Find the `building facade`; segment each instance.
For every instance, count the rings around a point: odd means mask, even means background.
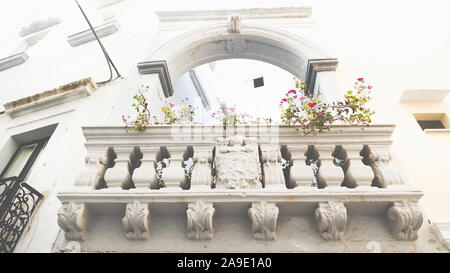
[[[0,168],[2,181],[1,218],[1,252],[407,252],[449,252],[450,208],[449,135],[449,92],[450,44],[439,37],[428,37],[426,43],[404,29],[404,41],[396,41],[395,13],[399,7],[384,1],[370,1],[351,11],[346,6],[356,4],[349,0],[333,12],[333,2],[278,6],[263,4],[190,8],[149,5],[140,0],[82,2],[99,38],[123,77],[114,79],[114,69],[110,67],[112,80],[105,83],[93,81],[108,76],[103,54],[92,32],[73,3],[67,21],[54,17],[34,21],[20,29],[18,47],[0,62],[1,101],[5,108],[0,116]],[[226,127],[208,124],[149,126],[143,133],[125,129],[122,116],[133,115],[133,97],[143,85],[147,90],[149,111],[160,119],[165,101],[176,102],[184,94],[194,94],[207,116],[209,104],[215,97],[202,94],[195,67],[227,59],[251,59],[274,65],[305,81],[315,95],[328,101],[341,96],[354,78],[364,76],[376,85],[372,107],[376,113],[371,126],[333,125],[329,131],[316,136],[305,136],[296,127],[284,125],[243,125]],[[378,29],[365,29],[373,15],[360,16],[368,11],[383,12],[385,19]],[[426,27],[441,26],[438,6],[429,9],[437,15]],[[188,86],[176,80],[189,74],[193,82]],[[313,159],[321,163],[316,170],[306,163]],[[334,158],[344,159],[345,166],[334,165]],[[352,26],[356,20],[362,26]]]

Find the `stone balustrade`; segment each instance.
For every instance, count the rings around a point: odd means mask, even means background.
[[[164,203],[167,209],[184,203],[187,220],[187,237],[192,240],[214,240],[213,224],[216,206],[239,204],[246,209],[252,226],[253,238],[257,240],[277,240],[276,228],[278,215],[288,210],[315,216],[319,235],[326,240],[341,240],[347,226],[347,213],[370,208],[386,214],[386,219],[391,223],[393,237],[398,240],[416,240],[418,230],[422,223],[422,214],[417,204],[423,193],[407,185],[403,176],[390,162],[390,137],[394,129],[392,125],[375,125],[363,127],[338,125],[323,134],[315,136],[303,135],[302,131],[292,126],[252,125],[227,128],[212,126],[195,125],[191,126],[153,126],[142,132],[128,131],[120,127],[84,127],[83,131],[87,141],[86,169],[79,174],[73,188],[59,192],[58,197],[62,204],[58,217],[58,223],[69,240],[85,240],[87,231],[87,222],[91,221],[88,211],[103,206],[122,207],[115,212],[125,211],[122,222],[126,238],[133,240],[145,240],[151,237],[150,231],[152,206]],[[314,160],[319,168],[315,172],[311,165]],[[288,162],[284,168],[281,161]]]

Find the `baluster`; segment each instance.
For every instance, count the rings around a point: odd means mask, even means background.
[[[114,151],[117,157],[114,161],[114,167],[107,169],[105,176],[105,181],[108,188],[117,188],[128,189],[134,186],[131,177],[133,169],[133,163],[136,159],[137,155],[133,154],[137,152],[135,148],[129,147],[120,148],[114,148]]]
[[[168,149],[169,155],[169,165],[165,168],[163,168],[162,173],[162,180],[166,188],[177,188],[181,187],[186,183],[186,179],[184,165],[184,155],[186,151],[186,147],[173,147]]]
[[[372,169],[368,166],[363,164],[361,153],[363,146],[362,144],[344,144],[341,148],[342,157],[346,160],[343,169],[345,174],[344,183],[345,186],[350,188],[361,187],[370,187],[372,183],[374,176]]]
[[[317,180],[319,188],[330,187],[340,187],[342,183],[344,178],[344,174],[342,169],[334,164],[334,159],[333,154],[335,150],[335,146],[330,144],[319,144],[314,146],[317,151],[319,155],[320,165],[319,169],[317,173]]]
[[[150,188],[154,189],[158,188],[158,185],[156,169],[156,156],[159,151],[160,147],[141,147],[140,150],[142,154],[141,164],[140,167],[136,168],[133,173],[132,178],[134,184],[136,188]]]
[[[286,186],[283,172],[281,164],[281,156],[280,147],[277,145],[262,145],[260,146],[262,158],[261,159],[263,163],[264,180],[265,188],[277,188],[286,189]]]
[[[289,152],[291,153],[291,162],[292,166],[290,168],[290,187],[311,187],[312,183],[314,179],[314,173],[311,167],[306,164],[306,153],[308,149],[308,145],[288,145]]]
[[[193,160],[195,164],[192,171],[191,176],[191,189],[200,189],[198,188],[211,189],[213,181],[213,177],[211,173],[211,167],[212,153],[211,149],[207,150],[199,148],[199,149],[196,148],[193,156]]]

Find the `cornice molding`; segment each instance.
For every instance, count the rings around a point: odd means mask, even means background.
[[[316,80],[317,72],[336,71],[336,70],[338,63],[338,59],[336,58],[328,58],[324,59],[309,59],[308,62],[305,80],[305,85],[306,83],[307,90],[311,89],[311,92],[314,92],[315,84]]]
[[[9,102],[4,105],[5,113],[12,117],[14,117],[36,111],[59,104],[83,97],[90,96],[92,92],[96,90],[97,87],[90,77],[82,80],[69,83],[53,89],[49,90],[30,96]]]
[[[67,37],[67,40],[72,47],[75,47],[82,44],[95,40],[95,36],[94,35],[90,29],[71,35]],[[107,36],[117,31],[120,27],[118,22],[114,20],[101,25],[96,27],[94,27],[94,29],[96,33],[99,38],[102,37]]]
[[[23,63],[28,59],[28,55],[23,52],[20,53],[16,54],[15,54],[2,59],[0,59],[0,71],[5,70],[12,67]]]
[[[169,97],[173,95],[174,91],[173,90],[172,84],[166,61],[162,60],[160,61],[141,62],[137,64],[137,65],[139,73],[144,74],[158,74],[160,81],[165,97]]]

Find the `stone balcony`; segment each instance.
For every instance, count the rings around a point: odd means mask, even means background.
[[[422,214],[417,204],[423,193],[407,184],[401,172],[391,164],[390,148],[393,125],[352,126],[336,125],[321,135],[304,135],[302,131],[292,126],[264,125],[247,125],[232,127],[194,125],[190,126],[151,126],[144,132],[128,131],[122,127],[83,127],[86,143],[86,169],[79,174],[72,189],[63,190],[57,194],[62,206],[58,214],[58,224],[64,232],[65,240],[85,241],[88,245],[113,229],[112,233],[127,240],[149,241],[159,239],[152,237],[150,230],[160,229],[163,221],[170,238],[191,241],[214,241],[216,236],[227,229],[232,230],[234,224],[246,227],[253,241],[276,241],[278,236],[285,238],[286,227],[277,232],[280,218],[284,226],[290,217],[310,217],[314,231],[325,241],[341,241],[349,227],[347,219],[353,215],[379,215],[376,221],[386,221],[389,226],[387,233],[391,238],[401,241],[415,241],[418,237],[418,231],[422,224]],[[184,222],[184,229],[168,227],[173,223],[165,217],[174,216],[177,223]],[[96,224],[103,216],[111,220],[100,231]],[[132,247],[127,243],[121,250],[134,251],[145,249],[142,245]],[[215,229],[215,219],[219,219],[220,229]],[[231,222],[225,221],[223,217],[234,218]],[[105,242],[102,247],[115,248]],[[121,229],[122,235],[115,234]]]

